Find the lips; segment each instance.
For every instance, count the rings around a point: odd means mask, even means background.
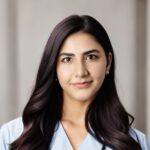
[[[82,82],[78,82],[72,83],[72,85],[78,88],[86,88],[90,86],[92,82],[93,81],[84,81]]]

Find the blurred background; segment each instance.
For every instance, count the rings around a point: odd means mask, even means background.
[[[29,98],[31,92],[35,81],[36,75],[45,44],[54,26],[61,20],[71,14],[87,14],[93,16],[104,26],[110,37],[115,52],[116,60],[116,82],[120,98],[127,111],[132,114],[135,118],[134,126],[144,132],[150,137],[150,61],[150,0],[82,0],[0,0],[0,125],[21,115],[24,107]]]

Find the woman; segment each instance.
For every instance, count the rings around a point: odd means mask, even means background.
[[[130,127],[134,119],[131,115],[126,112],[119,99],[116,89],[114,78],[115,62],[113,50],[110,40],[105,30],[98,21],[89,16],[83,15],[84,16],[73,15],[66,18],[55,27],[49,38],[45,48],[38,72],[35,86],[31,96],[24,110],[22,118],[19,118],[8,123],[2,126],[0,135],[1,141],[0,140],[1,149],[20,150],[44,150],[48,149],[55,150],[98,150],[102,149],[129,150],[146,150],[150,149],[144,134]]]

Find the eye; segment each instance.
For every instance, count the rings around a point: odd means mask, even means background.
[[[72,62],[71,61],[71,57],[66,57],[62,59],[61,62],[66,63]]]
[[[95,60],[99,57],[97,55],[91,54],[89,55],[87,55],[86,60]]]

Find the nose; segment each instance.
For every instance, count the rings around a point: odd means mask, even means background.
[[[79,78],[88,76],[89,74],[88,68],[87,67],[84,61],[78,61],[76,64],[75,77]]]

